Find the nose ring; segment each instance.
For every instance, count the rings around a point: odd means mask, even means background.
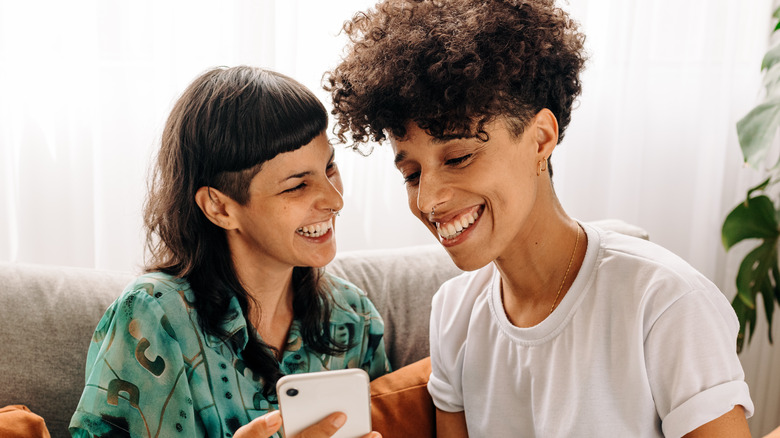
[[[433,206],[431,210],[430,215],[431,217],[435,216],[435,206]]]
[[[332,214],[336,216],[340,216],[340,210],[338,210],[330,209],[331,214]]]

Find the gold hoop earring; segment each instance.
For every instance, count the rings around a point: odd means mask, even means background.
[[[544,159],[539,161],[538,163],[537,172],[537,176],[540,176],[542,173],[547,171],[547,160],[546,158]]]

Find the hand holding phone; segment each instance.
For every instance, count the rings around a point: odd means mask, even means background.
[[[332,436],[336,438],[359,438],[371,432],[370,397],[369,377],[363,369],[345,369],[347,370],[325,371],[288,375],[281,378],[277,383],[277,391],[285,436],[291,438],[334,412],[341,412],[347,415],[346,423]]]

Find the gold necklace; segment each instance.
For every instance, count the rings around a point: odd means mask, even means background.
[[[561,283],[550,311],[551,315],[557,303],[565,283],[575,255],[578,243],[580,232],[580,227],[577,223],[577,231],[575,243],[568,265]]]

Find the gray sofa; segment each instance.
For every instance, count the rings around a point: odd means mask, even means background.
[[[15,404],[25,405],[44,419],[53,438],[68,437],[67,427],[83,387],[86,352],[94,329],[105,310],[135,275],[128,272],[114,272],[64,267],[0,263],[0,403],[0,407]],[[440,246],[436,244],[399,249],[349,252],[341,253],[327,270],[349,280],[366,291],[385,319],[387,352],[394,370],[428,355],[428,327],[431,297],[442,283],[460,272]],[[599,226],[644,238],[648,235],[640,228],[615,220],[594,222]]]

